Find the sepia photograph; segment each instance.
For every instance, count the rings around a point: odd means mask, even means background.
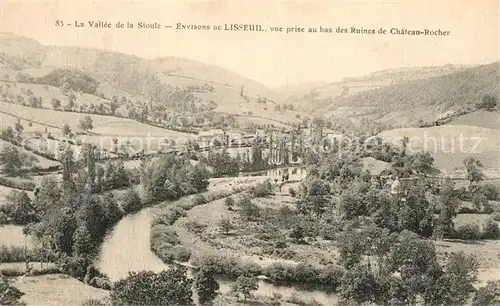
[[[0,0],[0,305],[58,306],[181,305],[260,305],[281,306],[386,305],[397,306],[430,305],[500,305],[500,2],[496,0],[458,1],[430,0],[380,1],[234,1]]]

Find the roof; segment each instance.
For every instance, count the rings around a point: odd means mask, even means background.
[[[213,129],[211,130],[206,131],[202,131],[197,135],[200,137],[210,137],[222,135],[225,134],[223,133],[225,132],[220,129]]]

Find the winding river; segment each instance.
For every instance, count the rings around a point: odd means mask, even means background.
[[[107,274],[111,280],[115,281],[125,277],[132,271],[150,270],[158,272],[168,268],[150,249],[150,226],[155,216],[160,208],[159,204],[154,206],[148,207],[135,214],[127,216],[120,220],[111,233],[105,238],[97,264],[101,271]],[[337,300],[335,295],[330,295],[320,290],[305,290],[288,286],[279,286],[260,279],[258,289],[255,295],[266,296],[270,296],[275,292],[279,293],[284,297],[288,297],[295,292],[301,299],[314,299],[318,302],[324,305],[335,305]],[[245,176],[259,177],[263,179],[267,177],[273,178],[282,175],[283,171],[287,171],[290,175],[290,180],[297,180],[304,177],[306,169],[294,167],[292,168],[278,169],[274,169],[262,172],[248,174]],[[231,188],[237,180],[246,177],[241,173],[238,178],[212,179],[208,190]],[[230,282],[220,278],[220,291],[225,293],[230,291]]]

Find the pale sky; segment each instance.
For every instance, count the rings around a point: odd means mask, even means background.
[[[401,1],[211,1],[66,1],[60,3],[49,1],[28,2],[0,0],[0,32],[8,32],[30,37],[46,45],[82,46],[122,52],[148,58],[171,56],[182,57],[220,66],[231,70],[269,86],[319,81],[335,81],[344,77],[357,76],[383,69],[418,66],[433,66],[449,64],[475,64],[488,63],[499,60],[499,1],[429,1],[425,0]],[[442,29],[450,32],[449,36],[355,35],[321,33],[273,33],[268,28],[275,25],[286,27],[362,27],[366,29],[393,28],[422,29]],[[137,23],[141,21],[166,25],[173,25],[174,29],[103,29],[56,27],[55,23],[57,19],[73,24],[77,20],[88,24],[88,20],[109,21],[114,25],[119,21]],[[248,24],[262,24],[268,32],[193,31],[176,30],[174,26],[178,23],[208,25],[231,23]]]

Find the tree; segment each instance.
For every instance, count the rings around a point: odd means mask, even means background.
[[[346,269],[351,269],[355,265],[360,263],[363,255],[369,247],[369,238],[364,232],[357,229],[341,232],[337,235],[338,246],[339,244],[340,261]]]
[[[68,95],[68,102],[66,106],[65,105],[64,110],[68,111],[72,111],[75,106],[76,97],[73,92]]]
[[[73,241],[74,239],[73,248],[73,253],[75,256],[88,257],[94,252],[95,246],[92,240],[92,236],[91,235],[86,224],[81,224],[76,230],[73,235]]]
[[[299,201],[298,206],[299,211],[305,214],[313,214],[317,216],[321,216],[324,212],[330,201],[330,186],[326,180],[318,179],[314,179],[308,183],[308,184],[305,196]]]
[[[61,108],[61,101],[57,99],[55,97],[51,99],[51,102],[53,109],[57,109],[56,110]]]
[[[374,300],[377,289],[377,284],[375,279],[370,270],[370,268],[365,265],[357,264],[350,268],[346,270],[343,276],[341,281],[340,292],[340,297],[345,300],[349,301],[354,302],[358,305],[369,302]]]
[[[15,224],[21,225],[25,225],[36,221],[37,217],[33,206],[30,199],[25,191],[21,191],[13,190],[6,198],[6,207],[3,208],[8,212],[8,215],[12,220]]]
[[[200,266],[194,278],[194,282],[195,290],[197,294],[199,303],[201,305],[211,305],[216,296],[218,295],[219,285],[215,278],[214,270],[207,266]]]
[[[131,188],[130,188],[121,196],[120,201],[122,207],[125,212],[126,213],[130,213],[135,212],[141,209],[142,205],[140,197],[138,193]]]
[[[57,182],[54,177],[50,176],[44,176],[41,181],[38,189],[35,193],[34,205],[37,212],[41,214],[47,214],[51,211],[57,212],[61,207],[59,206],[60,202],[61,195],[61,191]]]
[[[483,223],[483,238],[486,239],[499,239],[500,237],[500,231],[498,223],[490,218]]]
[[[62,165],[63,179],[65,181],[69,181],[75,169],[75,163],[73,151],[70,146],[67,146],[63,153],[60,156],[60,160]]]
[[[233,229],[233,225],[230,220],[226,218],[223,218],[219,220],[219,224],[220,228],[225,235],[228,235],[231,230]]]
[[[474,296],[472,303],[473,306],[479,306],[498,305],[500,302],[500,281],[489,281],[485,287],[482,287],[477,290]]]
[[[18,289],[10,285],[9,279],[5,276],[1,275],[0,286],[0,305],[24,305],[24,304],[20,302],[21,297],[25,294]]]
[[[238,203],[241,218],[245,220],[251,220],[259,216],[260,214],[260,210],[258,206],[254,203],[253,203],[249,197],[245,196],[243,196]]]
[[[91,117],[89,116],[85,116],[84,119],[80,119],[78,127],[82,130],[85,131],[89,131],[89,130],[93,129],[93,122]]]
[[[476,183],[480,182],[483,178],[483,174],[481,170],[483,166],[481,162],[470,155],[469,157],[465,158],[463,162],[465,166],[467,172],[466,175],[466,179],[469,180],[470,184]]]
[[[71,129],[69,125],[70,124],[65,124],[62,129],[62,132],[64,136],[69,136],[71,133]]]
[[[496,96],[489,94],[488,94],[484,96],[483,97],[480,103],[477,104],[477,107],[480,108],[488,110],[492,110],[493,109],[497,106],[498,102],[498,100]]]
[[[2,139],[9,141],[13,140],[14,138],[14,132],[12,128],[13,127],[8,126],[6,129],[2,130]]]
[[[233,210],[233,208],[235,204],[235,200],[231,197],[227,197],[225,200],[225,205],[228,209],[229,210]]]
[[[425,284],[424,302],[428,305],[464,305],[469,298],[471,292],[474,290],[472,284],[477,280],[478,264],[473,256],[467,256],[462,252],[459,253],[452,253],[442,272],[438,269],[431,270]]]
[[[461,202],[460,201],[455,190],[455,184],[450,180],[446,180],[441,188],[440,193],[440,201],[438,223],[436,228],[438,229],[440,236],[449,236],[453,234],[454,228],[454,224],[453,220],[457,214],[457,210]]]
[[[23,125],[22,125],[20,120],[18,119],[15,125],[15,129],[19,134],[22,133],[22,132],[24,129]]]
[[[5,145],[0,155],[0,165],[2,165],[4,171],[7,175],[14,176],[18,174],[24,163],[23,158],[17,148],[13,146],[9,145]]]
[[[110,108],[111,114],[115,115],[117,109],[119,108],[120,104],[117,96],[113,96],[111,101],[109,105],[110,105]]]
[[[116,282],[111,294],[111,299],[115,305],[193,305],[191,288],[192,280],[187,277],[186,269],[182,267],[176,267],[157,273],[150,271],[130,272],[128,277]]]
[[[71,85],[67,81],[63,83],[62,83],[60,87],[62,93],[65,95],[69,94],[69,93],[71,90]]]
[[[251,297],[252,296],[252,292],[256,291],[259,287],[257,278],[243,275],[240,275],[237,279],[235,283],[233,283],[231,288],[233,292],[235,292],[244,296],[244,300],[246,303],[247,298]]]

